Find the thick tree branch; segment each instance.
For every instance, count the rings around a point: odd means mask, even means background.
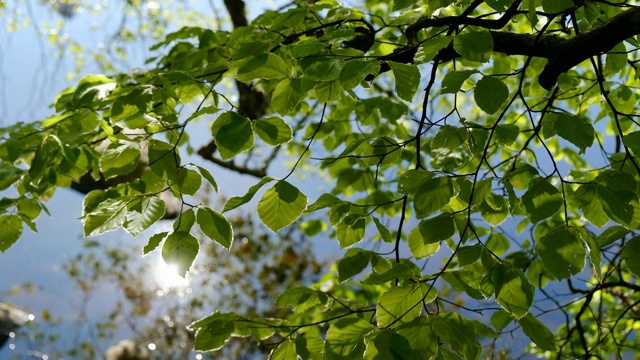
[[[539,77],[538,82],[546,89],[550,89],[556,82],[559,75],[569,70],[583,61],[593,56],[609,51],[617,44],[627,39],[640,33],[640,7],[635,7],[623,12],[596,28],[565,41],[559,51],[549,58],[549,62]]]
[[[556,83],[559,76],[589,58],[609,51],[617,44],[640,33],[640,7],[634,7],[610,19],[598,27],[569,39],[565,39],[555,35],[544,35],[522,34],[499,31],[490,31],[494,44],[493,51],[510,55],[517,55],[541,57],[549,60],[538,79],[539,84],[547,90],[551,89]],[[428,19],[421,20],[407,29],[408,34],[414,33],[422,29],[435,26],[452,25],[477,25],[492,29],[503,27],[516,11],[510,8],[501,19],[489,20],[457,16],[448,18]],[[393,61],[405,63],[411,63],[417,49],[416,45],[407,45],[386,56],[378,57],[382,61]],[[452,47],[447,47],[439,52],[439,59],[444,62],[461,56]],[[380,72],[389,71],[388,65],[383,64]]]

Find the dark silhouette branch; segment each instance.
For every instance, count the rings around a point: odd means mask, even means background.
[[[633,7],[612,18],[595,28],[569,39],[553,35],[545,35],[523,34],[500,31],[490,31],[493,41],[493,51],[509,55],[519,55],[545,58],[549,60],[538,79],[539,84],[547,90],[551,89],[556,83],[560,75],[593,56],[605,53],[624,40],[640,34],[640,7]],[[519,5],[517,0],[501,19],[493,20],[455,16],[443,18],[425,18],[408,27],[406,32],[408,37],[420,30],[438,26],[475,25],[490,29],[499,29],[505,26],[512,16],[518,13],[513,5]],[[392,61],[406,63],[411,63],[418,47],[414,45],[408,45],[398,49],[392,53],[378,58],[381,62]],[[448,61],[461,56],[450,46],[440,51],[440,61]],[[383,64],[380,72],[389,71],[388,64]],[[374,77],[370,76],[369,81]]]

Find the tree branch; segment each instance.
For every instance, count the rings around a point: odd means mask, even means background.
[[[566,39],[553,35],[544,35],[522,34],[499,31],[490,31],[494,44],[493,51],[510,55],[517,55],[541,57],[549,60],[538,79],[539,84],[547,90],[551,89],[556,83],[559,76],[589,58],[609,51],[617,44],[640,33],[640,7],[635,7],[621,13],[599,26],[587,32],[582,33],[570,39]],[[428,19],[420,20],[407,28],[408,36],[428,27],[451,25],[477,25],[489,29],[503,28],[516,11],[513,6],[519,3],[516,1],[503,17],[496,20],[492,20],[455,16],[446,18]],[[392,53],[378,58],[381,62],[392,61],[406,63],[411,63],[417,50],[417,45],[408,45],[398,49]],[[447,61],[461,56],[450,46],[440,51],[439,55],[441,61]],[[383,64],[380,72],[389,71],[388,64]]]

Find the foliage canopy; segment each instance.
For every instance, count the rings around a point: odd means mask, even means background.
[[[89,192],[84,202],[83,224],[87,237],[122,227],[135,236],[161,219],[166,207],[158,195],[168,190],[181,201],[182,211],[171,231],[152,235],[144,252],[158,251],[183,274],[188,272],[205,238],[195,238],[195,226],[207,237],[233,252],[233,229],[226,217],[234,208],[255,206],[264,225],[276,233],[287,226],[300,226],[310,239],[328,231],[346,251],[333,270],[314,286],[294,286],[280,294],[274,306],[292,310],[272,319],[216,312],[192,324],[196,350],[217,350],[232,337],[248,337],[271,344],[271,359],[478,358],[493,351],[492,341],[520,327],[532,342],[532,349],[546,356],[574,358],[640,352],[637,330],[639,313],[640,215],[640,126],[635,106],[638,97],[637,36],[640,32],[640,8],[635,1],[503,0],[363,1],[359,7],[348,7],[332,0],[297,1],[276,11],[266,11],[248,24],[242,0],[225,1],[235,28],[231,32],[195,27],[183,27],[152,48],[158,55],[148,61],[149,69],[114,75],[88,74],[73,88],[63,91],[54,101],[55,114],[39,123],[20,124],[1,129],[0,156],[0,189],[14,188],[15,195],[0,200],[0,250],[5,251],[18,240],[25,225],[35,230],[34,222],[57,187],[69,187],[88,172],[95,178],[127,178],[140,159],[149,158],[147,170],[107,189]],[[243,196],[229,198],[221,212],[191,200],[206,182],[217,189],[216,177],[219,166],[257,179]],[[210,122],[210,143],[195,150],[190,129],[203,120]],[[304,194],[297,176],[326,177],[324,194]],[[553,333],[537,316],[552,312],[565,313],[566,321]],[[546,290],[554,282],[565,282],[571,297],[558,300]],[[222,83],[235,79],[238,97],[226,96]],[[271,164],[291,158],[283,177]],[[195,154],[209,163],[184,160]],[[100,152],[95,148],[105,141],[111,143]],[[434,268],[427,260],[443,261]],[[459,296],[472,305],[461,306]]]

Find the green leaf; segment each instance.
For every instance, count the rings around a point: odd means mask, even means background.
[[[238,72],[237,79],[243,82],[249,82],[254,79],[268,79],[285,78],[292,75],[292,70],[287,65],[282,58],[272,53],[268,53],[266,54],[261,54],[254,57],[245,64],[239,68]]]
[[[110,144],[100,158],[100,167],[102,172],[106,179],[108,179],[120,175],[127,174],[134,170],[137,167],[140,156],[140,145],[138,142],[130,141],[120,141],[120,142]]]
[[[624,248],[621,254],[622,258],[625,262],[630,271],[638,277],[640,277],[640,236],[637,236],[627,241],[624,245]]]
[[[568,278],[581,272],[585,265],[586,250],[580,239],[572,229],[568,229],[562,225],[548,233],[537,241],[537,251],[545,267],[558,279],[563,279]]]
[[[420,315],[422,308],[420,304],[423,296],[421,284],[414,284],[410,285],[393,287],[380,296],[376,312],[378,327],[387,327],[393,324],[403,324],[411,321]]]
[[[627,64],[628,60],[627,51],[623,41],[616,45],[606,54],[605,73],[609,76],[614,75],[621,71]]]
[[[545,118],[545,127],[549,127],[556,133],[564,139],[572,143],[580,149],[580,153],[584,153],[585,150],[593,144],[595,137],[595,131],[591,123],[586,119],[584,117],[571,115],[564,113],[560,114],[552,113]]]
[[[22,222],[18,215],[2,215],[0,218],[0,227],[3,231],[0,231],[0,252],[4,252],[10,248],[20,237],[23,229]]]
[[[289,288],[279,295],[275,303],[276,307],[293,307],[295,312],[298,313],[305,311],[315,306],[325,304],[329,299],[326,293],[303,286],[294,286],[296,287]]]
[[[557,14],[561,13],[573,7],[574,5],[573,0],[542,0],[542,7],[546,13]]]
[[[189,329],[196,330],[194,349],[200,351],[207,351],[216,350],[222,348],[226,342],[231,336],[235,328],[234,322],[232,314],[222,313],[217,312],[197,321],[189,325]]]
[[[493,40],[489,31],[471,31],[460,34],[454,37],[453,47],[463,58],[470,61],[483,63],[489,61],[490,59],[493,48]]]
[[[343,91],[340,85],[340,81],[334,80],[332,81],[322,81],[318,82],[314,88],[316,96],[320,102],[326,102],[339,99],[342,97]]]
[[[150,139],[148,149],[150,168],[161,177],[166,179],[171,178],[178,169],[180,165],[180,158],[177,154],[177,150],[171,145],[165,142],[154,139]]]
[[[241,196],[235,196],[230,198],[225,205],[224,210],[223,208],[223,213],[232,210],[249,202],[260,188],[266,184],[274,180],[273,178],[267,176],[262,178],[258,183],[250,187],[245,195]]]
[[[276,232],[290,224],[299,217],[305,209],[307,204],[307,197],[295,187],[282,179],[271,188],[266,190],[262,198],[257,205],[257,212],[264,224],[268,226],[272,231]]]
[[[373,220],[382,240],[388,243],[392,243],[395,239],[393,237],[391,233],[381,222],[377,217],[373,216]]]
[[[501,331],[514,320],[513,316],[508,312],[503,310],[497,310],[492,314],[491,319],[490,318],[491,323],[497,331]]]
[[[166,239],[162,249],[162,257],[166,264],[176,267],[177,272],[181,277],[185,277],[197,255],[199,250],[199,244],[197,239],[187,231],[178,231],[170,234]]]
[[[376,328],[365,320],[353,317],[347,317],[339,320],[330,326],[326,336],[325,347],[325,360],[346,360],[362,358],[365,348],[364,337]]]
[[[626,146],[633,151],[634,155],[639,156],[640,158],[640,131],[636,131],[630,133],[626,135],[624,135],[623,140],[625,146]]]
[[[212,134],[215,139],[221,156],[223,160],[229,159],[243,152],[247,151],[253,147],[254,139],[251,121],[245,117],[231,111],[221,114],[211,127]]]
[[[326,207],[330,207],[338,203],[343,202],[339,198],[333,195],[328,193],[323,193],[316,201],[316,202],[309,206],[306,210],[307,212],[311,212],[326,208]]]
[[[424,186],[425,181],[433,178],[434,174],[431,172],[423,170],[409,170],[400,176],[398,180],[398,192],[406,195],[418,192],[418,190]]]
[[[596,237],[596,242],[600,248],[607,246],[629,234],[630,230],[622,226],[611,226],[604,230],[600,235]]]
[[[534,287],[528,280],[522,270],[515,268],[508,262],[503,262],[495,266],[492,273],[492,278],[495,288],[496,301],[507,311],[513,315],[518,320],[528,313],[530,307],[533,301],[534,291]]]
[[[437,331],[437,333],[443,343],[448,345],[458,354],[466,359],[479,359],[482,351],[482,349],[476,338],[475,326],[472,321],[456,313],[442,312],[433,316],[432,328]]]
[[[341,248],[345,248],[359,242],[364,238],[366,225],[366,218],[356,214],[351,214],[344,217],[336,226],[336,234]]]
[[[502,106],[509,96],[509,89],[499,78],[486,76],[477,82],[474,92],[474,98],[478,106],[485,112],[491,115],[496,113]]]
[[[345,254],[337,263],[339,281],[342,282],[360,273],[368,266],[371,259],[371,252],[358,248],[350,248]]]
[[[38,201],[34,199],[28,198],[22,198],[18,201],[17,206],[18,213],[25,216],[31,220],[36,220],[40,214],[42,209]]]
[[[341,86],[345,90],[349,90],[359,85],[368,75],[377,75],[380,70],[380,62],[375,60],[352,60],[346,62],[342,68],[339,78]]]
[[[578,206],[582,211],[586,219],[594,225],[600,228],[609,222],[610,218],[607,214],[601,201],[600,200],[599,189],[600,185],[594,184],[583,184],[578,188],[574,194],[574,198]]]
[[[416,191],[414,197],[414,208],[416,212],[416,216],[420,218],[428,215],[439,210],[443,207],[448,204],[451,199],[454,195],[453,182],[447,177],[437,177],[424,181]]]
[[[312,64],[305,72],[305,76],[311,79],[318,81],[330,81],[337,80],[341,73],[342,67],[343,62],[338,60],[330,60],[328,61],[318,61]]]
[[[377,285],[386,283],[387,282],[398,279],[411,279],[417,277],[408,265],[401,263],[394,263],[391,268],[384,272],[379,274],[375,272],[368,275],[362,282],[365,284]]]
[[[155,196],[146,196],[136,200],[128,205],[128,211],[126,214],[126,219],[123,226],[128,232],[134,236],[147,229],[158,221],[164,216],[165,210],[165,202]]]
[[[324,340],[318,336],[302,334],[298,334],[296,337],[295,342],[297,354],[304,360],[320,360],[324,359]]]
[[[524,332],[537,346],[544,350],[550,351],[554,351],[557,349],[553,333],[541,322],[530,313],[518,320],[518,321]]]
[[[278,346],[271,351],[269,355],[269,360],[297,360],[297,354],[295,344],[290,340],[286,340],[281,342]]]
[[[418,226],[419,231],[425,245],[426,244],[430,244],[449,239],[454,235],[455,231],[453,216],[449,213],[444,213],[437,216],[420,222]]]
[[[168,233],[169,232],[161,232],[153,235],[148,239],[148,242],[143,249],[143,255],[146,255],[157,248],[162,241],[164,240]]]
[[[196,166],[198,169],[200,173],[213,187],[216,192],[218,192],[219,191],[218,186],[215,180],[211,174],[207,169],[200,166]]]
[[[464,70],[462,71],[451,71],[447,72],[442,81],[441,85],[442,87],[441,92],[442,94],[453,93],[457,93],[461,88],[464,82],[473,74],[478,73],[478,70]]]
[[[471,264],[475,262],[479,259],[482,252],[483,246],[479,244],[468,246],[460,246],[456,255],[458,259],[459,266],[465,266]]]
[[[114,230],[123,225],[126,220],[127,212],[127,199],[121,198],[115,199],[108,199],[99,204],[96,208],[84,217],[84,232],[85,236],[94,236],[99,235],[105,232]]]
[[[424,63],[429,62],[434,59],[440,50],[448,46],[452,39],[449,37],[439,36],[441,37],[434,37],[422,42],[419,46],[414,57],[414,63],[417,65]]]
[[[552,216],[559,211],[563,203],[562,195],[555,186],[552,185],[542,178],[534,180],[534,181],[527,192],[522,197],[522,202],[525,208],[527,216],[532,223],[536,223]]]
[[[254,130],[257,136],[268,145],[273,146],[284,144],[292,139],[292,130],[281,118],[275,117],[268,117],[264,118],[260,118],[254,122]]]
[[[285,79],[277,84],[272,94],[271,105],[274,111],[282,115],[286,115],[291,113],[294,111],[304,95],[301,88],[301,83],[299,79]]]
[[[434,136],[431,144],[432,148],[437,149],[443,148],[446,149],[451,150],[455,149],[466,142],[469,138],[469,133],[467,128],[448,125],[444,125],[439,129],[437,134]]]
[[[377,330],[365,337],[366,347],[363,359],[409,359],[411,355],[411,347],[408,341],[405,337],[399,335],[393,330]]]
[[[221,245],[229,251],[233,241],[233,230],[229,221],[221,214],[207,207],[199,208],[197,214],[197,222],[204,234]]]
[[[416,65],[408,64],[404,64],[391,61],[387,61],[394,74],[395,80],[395,88],[396,92],[400,98],[406,101],[411,102],[416,93],[420,80],[420,73]]]
[[[428,360],[433,358],[438,348],[438,336],[433,328],[429,317],[423,316],[418,316],[410,322],[401,325],[396,329],[396,333],[404,338],[409,342],[411,354],[403,359]]]
[[[182,167],[173,175],[174,184],[172,184],[172,188],[181,194],[186,195],[195,195],[201,187],[202,181],[202,176],[194,170]]]
[[[418,259],[430,256],[430,255],[435,254],[439,250],[440,246],[439,242],[431,243],[427,243],[424,238],[420,229],[419,225],[410,232],[408,241],[410,250],[412,255]]]

